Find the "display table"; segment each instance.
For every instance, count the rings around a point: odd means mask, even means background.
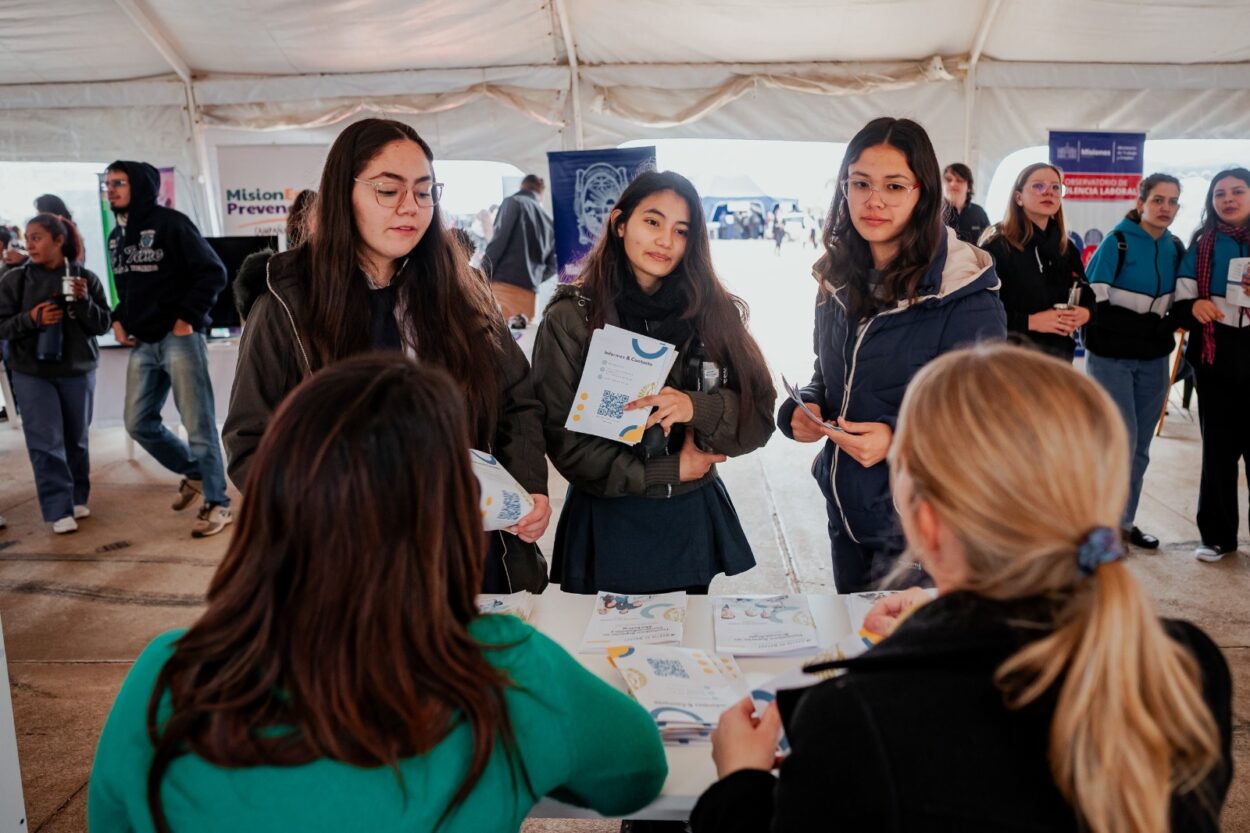
[[[596,596],[568,594],[553,586],[535,599],[532,624],[575,657],[589,670],[619,690],[628,691],[621,676],[602,654],[582,654],[578,651]],[[630,814],[630,818],[658,820],[687,820],[700,794],[717,780],[709,743],[681,746],[665,746],[669,772],[660,796],[643,810]],[[822,651],[828,650],[849,633],[849,621],[844,604],[838,596],[807,594]],[[687,606],[683,647],[715,650],[711,607],[706,596],[689,596]],[[736,657],[737,661],[752,687],[809,661],[807,657]],[[545,797],[531,811],[530,818],[601,818],[594,812]]]

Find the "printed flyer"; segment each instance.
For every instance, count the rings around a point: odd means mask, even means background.
[[[641,440],[650,411],[646,409],[627,411],[623,407],[631,401],[657,393],[663,387],[676,358],[677,350],[672,344],[644,337],[610,324],[592,334],[588,354],[572,407],[565,423],[565,429],[634,445]]]
[[[717,652],[748,656],[812,654],[818,649],[817,633],[806,595],[789,595],[713,596],[709,601],[712,611]]]
[[[581,646],[581,653],[602,653],[614,646],[649,644],[680,644],[683,638],[687,597],[685,592],[648,595],[634,595],[601,591],[598,595]]]

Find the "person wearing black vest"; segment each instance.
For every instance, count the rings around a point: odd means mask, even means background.
[[[1229,665],[1209,636],[1188,621],[1161,620],[1124,558],[1118,527],[1128,489],[1128,448],[1123,420],[1101,387],[1060,360],[1014,345],[986,345],[945,354],[920,371],[906,394],[890,456],[894,495],[909,547],[935,581],[938,597],[914,590],[878,601],[864,625],[886,637],[858,657],[808,666],[822,683],[782,691],[757,718],[750,698],[724,713],[711,739],[719,780],[701,796],[690,819],[693,833],[845,831],[998,833],[1218,833],[1220,810],[1232,782],[1232,692]],[[790,752],[772,775],[783,724]]]
[[[946,203],[945,224],[955,230],[958,240],[975,245],[990,224],[988,216],[982,206],[972,202],[974,194],[974,182],[971,169],[963,163],[954,163],[943,169],[943,193]]]

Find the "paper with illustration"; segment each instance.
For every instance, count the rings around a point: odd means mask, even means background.
[[[685,743],[707,740],[723,712],[743,699],[749,691],[744,675],[733,658],[678,646],[637,645],[610,648],[608,658],[621,674],[634,697],[655,720],[665,743]]]
[[[584,368],[565,425],[566,430],[597,436],[634,446],[641,440],[650,409],[625,411],[624,406],[631,401],[657,393],[663,388],[677,355],[676,346],[609,325],[593,332]]]
[[[510,614],[516,616],[524,621],[529,622],[533,614],[534,599],[533,594],[527,591],[521,591],[510,594],[479,594],[476,598],[476,603],[480,614]]]
[[[810,654],[818,649],[817,634],[807,597],[801,594],[714,596],[709,599],[713,620],[716,648],[717,652],[745,656]]]
[[[597,596],[581,645],[581,653],[602,653],[614,646],[648,644],[680,644],[683,638],[687,597],[685,592],[644,595],[600,591]]]

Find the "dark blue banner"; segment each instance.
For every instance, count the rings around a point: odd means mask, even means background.
[[[571,282],[578,276],[580,263],[598,239],[620,194],[638,173],[656,167],[656,151],[654,146],[632,148],[548,153],[556,251],[561,283]]]
[[[1050,131],[1050,161],[1067,173],[1133,174],[1141,175],[1143,168],[1145,133],[1074,131]]]

